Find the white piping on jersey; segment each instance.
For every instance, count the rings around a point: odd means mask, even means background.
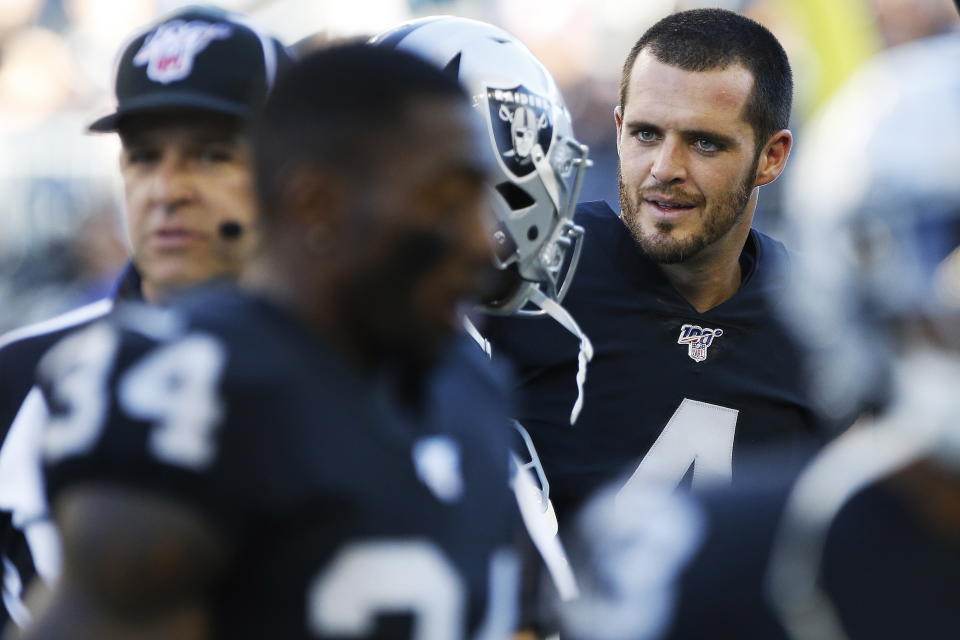
[[[98,301],[78,308],[55,317],[10,331],[0,337],[0,349],[28,338],[44,335],[85,323],[106,315],[113,307],[114,301],[110,299],[103,299]]]
[[[13,623],[21,629],[26,627],[31,621],[31,615],[23,600],[23,582],[16,567],[7,557],[2,557],[3,573],[2,596],[3,603]]]
[[[558,535],[558,524],[552,504],[548,500],[545,511],[540,501],[540,492],[533,479],[533,474],[529,468],[525,468],[520,459],[515,454],[511,454],[517,470],[512,482],[512,487],[521,515],[522,520],[532,541],[540,554],[556,588],[561,601],[566,602],[579,597],[579,590],[576,579],[561,540]]]
[[[463,319],[463,325],[468,334],[481,348],[488,357],[492,357],[492,350],[490,342],[486,340],[476,326],[468,317],[464,316]]]
[[[49,514],[45,495],[41,457],[43,431],[49,416],[46,403],[39,388],[34,386],[27,395],[11,425],[0,452],[0,510],[11,512],[13,526],[22,531],[26,538],[37,573],[50,585],[59,575],[61,563],[57,534],[49,518]]]
[[[531,539],[541,556],[562,601],[568,601],[579,597],[579,589],[564,547],[558,535],[558,525],[553,506],[549,499],[549,489],[543,495],[546,507],[540,501],[541,493],[533,479],[533,469],[524,463],[512,452],[511,458],[517,467],[511,485],[525,526]],[[467,332],[478,344],[488,357],[492,357],[491,345],[468,317],[464,316],[463,323]],[[535,448],[526,431],[518,422],[512,421],[526,443],[541,483],[547,482]],[[558,318],[558,321],[581,338],[581,369],[585,378],[583,357],[592,358],[592,346],[570,317],[570,322],[577,330],[569,329],[568,325]],[[578,388],[582,389],[582,381],[578,373]],[[578,398],[578,403],[582,404],[582,392]]]

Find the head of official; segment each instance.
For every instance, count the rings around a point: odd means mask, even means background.
[[[638,245],[652,260],[665,265],[712,259],[737,259],[746,239],[756,205],[757,187],[773,182],[783,170],[793,141],[787,128],[792,98],[791,68],[782,46],[766,28],[736,13],[718,9],[700,9],[670,15],[651,27],[633,46],[624,64],[615,116],[620,167],[620,202],[624,221]]]
[[[180,289],[216,277],[236,275],[256,245],[256,210],[253,192],[248,124],[273,85],[278,69],[287,65],[289,57],[281,43],[259,32],[239,16],[214,9],[190,7],[170,15],[133,38],[121,54],[116,73],[116,111],[92,123],[91,132],[118,132],[122,145],[120,164],[125,190],[125,214],[133,262],[141,278],[142,293],[149,302],[160,302]]]
[[[483,274],[489,269],[489,224],[482,204],[488,167],[467,99],[458,84],[433,66],[409,54],[353,44],[333,47],[316,53],[295,64],[269,98],[254,134],[255,172],[263,225],[263,251],[252,276],[285,301],[356,359],[369,365],[393,357],[428,363],[461,324],[461,304],[478,292]]]

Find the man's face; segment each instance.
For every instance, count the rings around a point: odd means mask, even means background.
[[[122,142],[121,170],[125,185],[127,224],[135,263],[143,279],[144,294],[150,300],[161,299],[172,291],[197,284],[217,276],[235,276],[255,245],[254,223],[256,214],[252,184],[250,148],[238,121],[214,115],[181,114],[175,115],[134,117],[123,123],[120,134]],[[226,239],[219,232],[221,225],[227,221],[239,223],[245,230],[238,238]]]
[[[485,189],[486,163],[473,115],[466,106],[447,100],[419,101],[411,111],[410,132],[381,159],[382,167],[375,184],[368,185],[360,208],[370,213],[376,227],[362,232],[365,251],[346,283],[353,304],[367,333],[389,351],[398,352],[407,360],[429,361],[448,338],[461,327],[461,312],[464,302],[478,295],[483,276],[492,266],[492,251]]]
[[[753,129],[743,118],[744,108],[753,86],[753,75],[740,65],[704,72],[690,72],[659,62],[646,50],[637,56],[631,75],[625,109],[617,114],[618,147],[620,159],[620,198],[624,221],[639,246],[654,261],[665,264],[683,262],[724,237],[742,218],[756,182],[758,156]]]

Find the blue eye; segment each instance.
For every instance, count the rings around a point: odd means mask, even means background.
[[[709,153],[719,151],[720,147],[715,143],[706,139],[701,138],[695,141],[694,145],[698,151],[705,152]]]
[[[656,140],[656,135],[653,131],[647,130],[639,130],[633,135],[637,140],[641,142],[652,142]]]

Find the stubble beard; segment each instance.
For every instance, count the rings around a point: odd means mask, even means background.
[[[663,183],[638,190],[635,200],[630,198],[618,168],[619,197],[623,221],[635,242],[649,259],[658,264],[676,264],[684,262],[694,257],[728,233],[744,217],[751,194],[759,158],[755,158],[751,168],[735,188],[725,193],[703,211],[702,225],[698,232],[684,239],[675,238],[671,233],[676,225],[668,220],[655,222],[655,233],[644,231],[640,218],[640,209],[646,192],[663,195],[680,194],[676,188]]]

